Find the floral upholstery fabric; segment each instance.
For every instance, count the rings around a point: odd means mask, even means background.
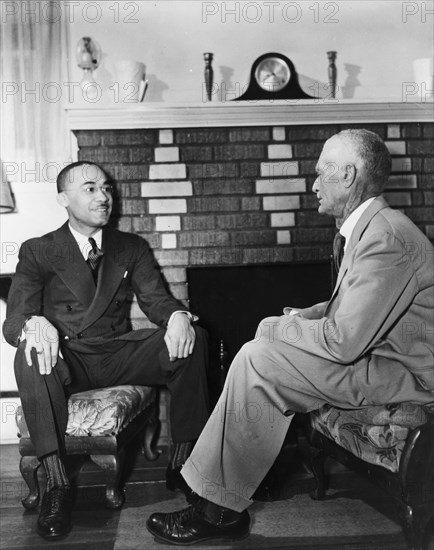
[[[428,420],[424,407],[409,403],[402,403],[383,406],[376,406],[353,410],[346,410],[326,405],[310,414],[312,427],[361,459],[369,463],[382,466],[394,472],[398,472],[400,459],[408,434],[414,428],[423,424]]]
[[[68,400],[68,421],[66,434],[70,436],[93,436],[116,435],[150,404],[154,401],[156,393],[154,388],[143,386],[123,385],[104,389],[90,390],[74,394]],[[21,406],[17,412],[17,425],[21,436],[28,437],[28,432]]]

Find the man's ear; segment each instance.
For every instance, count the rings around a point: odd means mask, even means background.
[[[343,179],[344,185],[347,189],[348,188],[353,184],[356,178],[357,170],[355,165],[353,164],[347,164],[344,168],[344,174]]]
[[[58,204],[66,208],[69,204],[68,198],[66,194],[67,193],[61,192],[57,194],[57,200]]]

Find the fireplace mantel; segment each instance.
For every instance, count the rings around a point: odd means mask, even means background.
[[[70,130],[96,130],[168,128],[226,127],[331,124],[388,123],[413,122],[431,122],[433,118],[433,102],[360,102],[353,100],[321,100],[315,101],[307,100],[281,101],[270,101],[187,104],[179,105],[153,104],[141,104],[103,107],[75,106],[67,108],[67,117]]]

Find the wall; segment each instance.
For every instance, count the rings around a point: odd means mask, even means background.
[[[150,243],[175,296],[187,300],[186,265],[224,265],[270,263],[328,259],[335,230],[331,219],[317,214],[317,200],[311,189],[315,176],[315,166],[325,138],[348,126],[341,125],[275,127],[165,129],[98,131],[76,131],[79,147],[79,158],[99,162],[118,183],[118,217],[120,229],[140,234]],[[434,239],[433,193],[432,125],[420,123],[400,124],[364,124],[385,139],[393,157],[393,172],[385,195],[390,204],[401,209],[413,219],[429,237]],[[132,314],[138,324],[144,320],[135,306]]]
[[[70,79],[80,82],[81,70],[76,66],[75,46],[82,36],[90,36],[99,42],[104,54],[103,61],[95,76],[112,102],[114,93],[107,88],[116,80],[114,60],[131,59],[146,63],[149,88],[145,102],[199,102],[203,100],[203,52],[214,52],[215,87],[214,101],[233,99],[248,81],[250,67],[258,56],[269,51],[278,51],[292,59],[308,94],[319,88],[308,88],[319,81],[321,96],[327,94],[327,51],[337,50],[338,83],[340,87],[337,97],[363,99],[401,99],[403,82],[414,82],[412,60],[432,55],[433,21],[433,2],[385,0],[372,1],[353,0],[277,2],[253,1],[143,1],[131,2],[83,2],[72,11],[70,30]]]
[[[16,207],[15,212],[0,216],[0,230],[2,251],[0,269],[1,275],[10,275],[14,273],[18,259],[18,250],[23,240],[42,235],[59,227],[67,218],[65,209],[59,206],[56,200],[57,195],[56,186],[51,182],[18,181],[11,184]],[[15,348],[9,345],[2,336],[0,347],[0,389],[2,396],[0,400],[0,443],[12,443],[17,442],[15,420],[15,414],[18,398],[12,396],[17,395],[17,387],[14,372],[14,365]],[[6,303],[0,299],[0,326],[2,326],[6,315]]]

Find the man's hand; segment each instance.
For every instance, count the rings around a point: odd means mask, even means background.
[[[33,316],[27,320],[24,326],[24,331],[26,340],[25,353],[28,366],[32,366],[31,351],[33,347],[36,350],[40,375],[50,374],[52,369],[57,363],[59,348],[59,338],[57,329],[43,316]]]
[[[300,314],[300,310],[299,309],[295,309],[291,307],[284,307],[283,310],[284,315],[295,316],[293,315],[298,315]]]
[[[320,319],[324,317],[328,302],[322,302],[306,308],[295,308],[287,307],[283,308],[283,313],[286,315],[297,315],[301,318],[311,320],[315,320]]]
[[[164,338],[169,354],[170,360],[175,361],[176,359],[187,358],[192,352],[194,347],[196,335],[195,332],[187,315],[181,312],[179,312],[173,316],[168,327]]]

